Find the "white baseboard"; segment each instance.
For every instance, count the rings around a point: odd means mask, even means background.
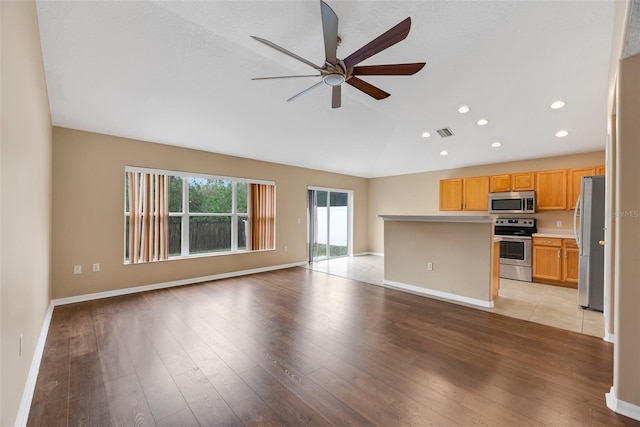
[[[355,257],[358,256],[365,256],[369,255],[376,256],[384,256],[384,254],[383,253],[369,252],[363,252],[354,254],[351,255]]]
[[[387,280],[383,280],[383,286],[394,289],[408,292],[422,296],[430,297],[456,303],[467,305],[477,306],[485,308],[494,308],[494,305],[493,301],[486,301],[478,299],[436,290],[430,289],[408,284]]]
[[[607,331],[606,330],[603,339],[604,341],[615,344],[614,338],[615,339],[614,335]]]
[[[54,306],[52,301],[50,303],[46,313],[38,340],[35,349],[30,368],[23,392],[15,423],[15,426],[26,426],[35,389],[40,366],[51,320]]]
[[[204,282],[270,271],[295,267],[305,266],[307,264],[304,260],[300,262],[259,268],[218,274],[214,275],[153,284],[95,293],[81,295],[70,297],[56,299],[52,300],[53,306],[57,306],[62,305],[93,300],[142,292],[172,287],[187,285]]]
[[[617,413],[631,418],[640,421],[640,406],[636,405],[620,400],[616,397],[614,388],[612,386],[609,393],[605,393],[607,407],[613,411]]]

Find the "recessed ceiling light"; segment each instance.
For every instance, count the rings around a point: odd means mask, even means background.
[[[489,123],[490,122],[486,119],[481,119],[477,121],[477,124],[481,126],[483,126]]]
[[[470,110],[469,106],[463,105],[459,107],[458,112],[463,114],[469,112]]]
[[[449,154],[448,153],[446,150],[442,150],[440,153],[441,156],[445,156]]]
[[[564,130],[560,130],[556,132],[555,136],[558,137],[566,137],[569,133],[568,131]]]
[[[496,148],[501,146],[502,144],[500,142],[496,141],[492,143],[491,146],[492,147]]]
[[[551,110],[552,109],[559,109],[565,106],[566,104],[566,102],[559,100],[554,102],[550,105]]]
[[[428,132],[426,131],[422,133],[421,136],[425,138],[427,138],[431,136],[432,135]]]

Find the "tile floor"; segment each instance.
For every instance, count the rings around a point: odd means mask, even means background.
[[[487,310],[500,314],[590,335],[600,337],[604,336],[604,319],[602,313],[582,309],[577,304],[577,290],[555,286],[501,279],[499,295],[494,302],[494,308]],[[349,278],[381,286],[383,281],[384,257],[372,255],[337,258],[309,264],[308,268],[330,274]]]

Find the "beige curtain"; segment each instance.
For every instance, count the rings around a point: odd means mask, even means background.
[[[137,263],[164,260],[168,258],[168,236],[169,216],[168,193],[168,176],[164,175],[150,174],[138,172],[127,172],[128,178],[129,207],[130,211],[129,222],[129,259],[131,263]]]
[[[274,249],[275,233],[275,186],[264,184],[249,184],[249,227],[251,231],[250,250],[270,249]]]

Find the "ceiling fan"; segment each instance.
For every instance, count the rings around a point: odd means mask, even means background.
[[[411,18],[409,17],[342,60],[337,58],[337,49],[340,39],[338,35],[338,17],[328,4],[321,0],[320,2],[326,59],[323,66],[319,66],[265,39],[254,36],[252,38],[295,59],[309,65],[321,74],[267,77],[255,78],[251,80],[277,79],[304,77],[322,77],[321,81],[288,99],[288,103],[313,89],[325,84],[332,87],[332,108],[341,108],[341,85],[346,83],[358,89],[377,100],[383,99],[391,95],[357,77],[367,75],[413,75],[422,69],[426,63],[417,63],[357,66],[361,62],[403,40],[407,37],[411,26]]]

